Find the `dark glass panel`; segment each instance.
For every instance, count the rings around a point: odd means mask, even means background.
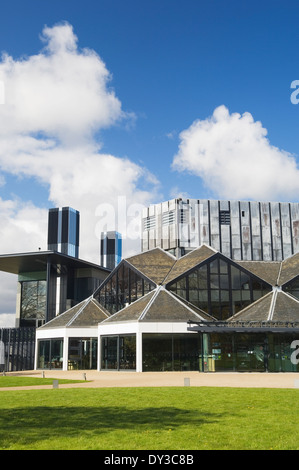
[[[46,281],[23,281],[21,288],[21,319],[45,319],[46,307]]]
[[[134,335],[119,336],[119,369],[136,370],[136,336]]]
[[[38,343],[38,368],[47,369],[62,369],[63,361],[63,339],[52,339],[48,340],[40,340]]]
[[[187,334],[142,334],[143,371],[170,371],[199,370],[199,365],[200,339],[199,335]]]
[[[131,370],[136,370],[136,335],[123,335],[119,336],[105,336],[101,338],[101,369],[106,370],[112,369],[113,370],[120,370],[124,369]]]

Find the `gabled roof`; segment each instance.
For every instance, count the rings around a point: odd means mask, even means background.
[[[188,320],[199,321],[211,319],[211,317],[204,312],[197,309],[196,310],[188,306],[177,297],[162,287],[158,287],[143,297],[113,315],[102,323],[125,322],[133,321],[146,322],[187,322]]]
[[[271,262],[257,261],[234,261],[239,265],[244,268],[251,273],[263,280],[272,285],[276,285],[278,282],[279,275],[281,267],[281,262],[277,262],[269,261]]]
[[[94,327],[104,320],[109,317],[109,313],[92,297],[90,297],[83,301],[59,315],[42,326],[38,329],[66,328],[83,328]]]
[[[269,317],[270,313],[270,309],[272,304],[273,298],[273,292],[270,292],[253,303],[243,309],[228,319],[229,322],[234,321],[267,321]]]
[[[217,251],[206,245],[203,245],[188,253],[182,257],[177,260],[176,261],[166,278],[165,277],[164,283],[167,284],[199,264],[204,261],[218,253]]]
[[[285,284],[295,277],[299,275],[299,253],[298,253],[286,259],[281,263],[281,269],[278,281],[278,285],[283,285]]]
[[[279,290],[273,290],[244,309],[228,319],[229,322],[234,321],[260,321],[267,322],[265,321],[280,322],[299,322],[299,300],[289,294]]]
[[[126,258],[126,262],[133,266],[133,267],[139,271],[148,278],[155,282],[157,285],[161,285],[166,277],[170,270],[176,262],[176,258],[170,254],[159,248],[154,249],[132,257]]]

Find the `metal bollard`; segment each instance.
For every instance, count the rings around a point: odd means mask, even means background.
[[[56,388],[58,388],[59,387],[58,380],[53,380],[53,389]]]

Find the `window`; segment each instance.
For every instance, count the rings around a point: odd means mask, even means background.
[[[40,320],[45,320],[46,308],[46,280],[39,280],[37,281],[22,281],[21,288],[21,320],[25,320],[27,321],[35,319]]]
[[[163,226],[168,225],[174,224],[175,222],[175,211],[173,210],[171,211],[162,213],[162,224]]]
[[[194,305],[200,308],[219,320],[225,320],[244,308],[267,293],[271,291],[271,286],[265,283],[261,280],[244,271],[236,265],[223,258],[219,255],[212,260],[195,268],[187,275],[168,285],[167,288],[176,294],[185,299]]]
[[[41,369],[62,369],[63,361],[63,339],[50,339],[46,340],[38,340],[38,363],[37,367]]]
[[[155,228],[156,225],[155,216],[150,216],[143,219],[143,231],[149,231],[151,229]]]
[[[199,370],[199,361],[200,339],[198,334],[194,335],[189,333],[175,334],[156,334],[142,334],[142,341],[143,367],[143,372],[152,371],[186,371]]]
[[[103,336],[101,339],[101,370],[136,370],[136,335],[119,335],[117,336]]]
[[[223,211],[219,211],[219,216],[221,226],[222,225],[230,225],[230,211],[228,210],[221,210]]]
[[[69,338],[68,366],[69,370],[78,369],[85,370],[97,369],[97,338]]]
[[[113,314],[141,297],[155,288],[154,284],[148,281],[127,266],[125,262],[122,262],[118,267],[111,277],[108,277],[96,292],[95,297],[101,305],[102,305],[112,314]]]

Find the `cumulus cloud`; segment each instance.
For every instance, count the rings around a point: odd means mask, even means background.
[[[180,134],[180,142],[179,149],[173,160],[173,168],[178,171],[187,171],[201,178],[207,188],[213,191],[215,196],[227,199],[284,200],[292,200],[298,196],[298,186],[299,170],[294,156],[287,152],[271,145],[267,137],[267,131],[260,122],[254,120],[251,114],[247,112],[241,115],[237,113],[230,114],[228,109],[224,105],[215,109],[212,116],[203,120],[197,120],[187,129]]]
[[[49,200],[56,206],[69,205],[79,210],[85,222],[82,226],[82,247],[86,241],[85,254],[98,261],[98,240],[94,240],[96,223],[95,214],[99,204],[108,203],[117,211],[118,197],[126,197],[128,206],[135,203],[146,204],[153,198],[158,185],[150,173],[129,159],[101,153],[100,131],[116,123],[130,120],[132,116],[123,111],[120,101],[109,86],[111,75],[102,59],[94,50],[78,48],[78,40],[70,24],[64,23],[49,27],[44,27],[41,37],[44,46],[38,54],[20,59],[15,59],[7,54],[3,55],[0,65],[0,79],[5,85],[5,105],[0,106],[0,168],[5,172],[19,176],[32,177],[49,188]]]
[[[94,50],[78,48],[78,40],[70,24],[64,23],[43,29],[41,36],[42,48],[36,55],[15,59],[5,52],[0,63],[0,81],[5,86],[5,103],[0,105],[0,184],[6,183],[3,175],[10,174],[27,179],[32,178],[48,189],[50,203],[52,207],[70,206],[80,211],[81,221],[80,244],[80,257],[95,262],[99,262],[99,236],[102,229],[119,229],[119,218],[128,215],[136,226],[139,219],[138,208],[153,201],[159,186],[158,181],[144,168],[127,158],[122,158],[101,152],[103,130],[121,122],[126,127],[134,116],[125,112],[119,99],[111,87],[111,75],[101,57]],[[1,221],[0,234],[1,252],[34,251],[40,247],[46,250],[47,220],[47,210],[39,207],[39,203],[10,198],[12,200],[0,200],[0,213]],[[125,254],[140,248],[140,241],[128,236],[124,243]],[[110,217],[105,219],[103,213],[110,209]]]
[[[103,61],[94,51],[87,49],[79,50],[77,46],[77,39],[70,24],[62,24],[50,28],[45,26],[42,36],[45,47],[39,54],[15,60],[7,54],[3,54],[0,66],[0,80],[5,84],[5,104],[1,110],[1,134],[14,133],[18,132],[31,134],[40,133],[59,138],[61,142],[71,145],[72,142],[76,144],[78,138],[89,137],[91,133],[101,128],[109,126],[114,123],[123,116],[120,102],[113,90],[108,87],[111,76]]]

